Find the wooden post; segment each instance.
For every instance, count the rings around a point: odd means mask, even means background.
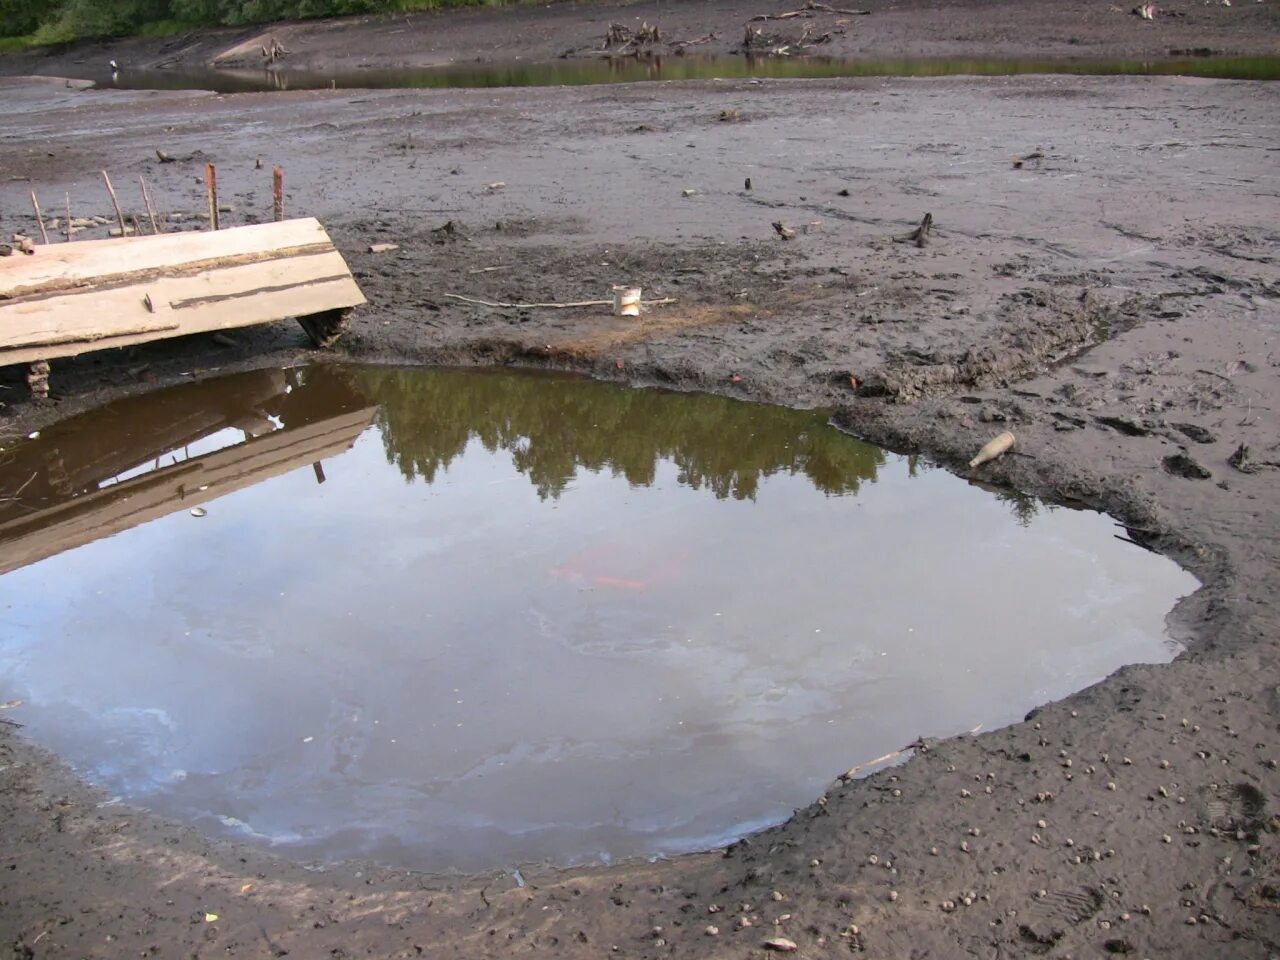
[[[283,190],[284,172],[282,168],[278,166],[273,169],[273,213],[275,221],[283,221],[284,217],[284,194]]]
[[[125,218],[121,210],[118,199],[105,168],[101,173],[110,196],[118,219],[121,237],[127,236],[127,231]]]
[[[208,163],[206,167],[206,183],[210,226],[211,230],[219,230],[218,202],[216,169],[213,163]]]
[[[47,233],[35,191],[33,189],[30,194],[36,220],[39,228],[43,243],[48,244],[49,242]]]
[[[157,219],[156,212],[149,193],[144,177],[139,176],[139,181],[144,202],[152,227],[153,233],[158,234],[161,230]]]
[[[66,210],[66,238],[69,243],[73,238],[73,232],[71,212],[71,205],[69,197],[69,193],[65,194]]]

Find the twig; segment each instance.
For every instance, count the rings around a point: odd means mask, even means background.
[[[0,724],[10,725],[14,727],[21,728],[25,726],[20,722],[1,717],[0,718]]]
[[[863,15],[870,15],[871,11],[862,9],[844,9],[831,7],[828,4],[811,1],[806,4],[805,9],[835,14],[841,14],[858,16]]]
[[[210,228],[215,231],[219,229],[218,204],[216,169],[214,163],[206,163],[206,187]]]
[[[30,194],[36,220],[42,237],[42,241],[45,245],[49,243],[47,232],[44,223],[35,191],[33,189]]]
[[[117,216],[120,229],[120,234],[122,238],[127,235],[127,231],[125,219],[120,207],[117,196],[106,170],[104,169],[101,174],[111,198]]]
[[[672,47],[684,47],[695,46],[708,43],[714,41],[716,37],[715,33],[710,33],[705,36],[689,40],[671,40],[667,41],[668,45]]]
[[[888,762],[901,756],[909,750],[914,748],[909,746],[899,750],[893,751],[880,757],[865,762],[852,767],[842,775],[840,779],[845,780],[851,780],[862,770]]]
[[[283,190],[284,176],[284,172],[282,167],[276,166],[273,171],[273,216],[276,221],[282,221],[284,218],[284,194]]]
[[[144,202],[153,229],[153,233],[157,234],[161,232],[155,209],[150,196],[144,177],[140,175],[139,181]]]
[[[597,306],[609,306],[613,305],[613,300],[595,300],[572,302],[495,302],[476,299],[452,293],[444,293],[444,297],[471,304],[497,308],[547,308],[558,309],[577,308]],[[640,301],[645,306],[664,305],[677,302],[674,298],[664,298],[654,300]]]
[[[494,272],[504,270],[511,269],[511,265],[496,265],[485,267],[472,269],[467,272],[471,275]]]
[[[9,495],[12,499],[18,498],[22,493],[37,477],[39,473],[33,473],[30,478],[21,485],[13,494]]]

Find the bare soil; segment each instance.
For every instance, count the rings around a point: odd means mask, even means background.
[[[1205,584],[1170,613],[1171,630],[1188,648],[1172,665],[1130,667],[1008,729],[917,745],[908,763],[833,786],[788,822],[719,852],[589,871],[441,878],[352,863],[314,870],[110,803],[7,725],[0,725],[0,940],[14,957],[261,956],[763,956],[772,937],[794,941],[799,956],[1267,958],[1280,953],[1280,667],[1277,639],[1280,271],[1280,87],[1261,83],[1154,78],[1020,77],[691,83],[560,89],[280,93],[253,95],[93,92],[51,81],[0,81],[0,232],[31,228],[27,194],[34,186],[52,209],[69,193],[76,216],[109,212],[98,170],[128,184],[145,174],[165,211],[200,211],[204,160],[217,162],[229,223],[270,217],[270,166],[287,167],[289,212],[321,217],[352,264],[370,300],[332,356],[378,361],[525,364],[800,406],[831,406],[849,431],[967,474],[966,461],[993,434],[1012,429],[1018,446],[974,478],[1097,507],[1124,520],[1132,537],[1179,560]],[[854,41],[907,51],[1025,55],[1087,42],[1112,53],[1176,47],[1276,52],[1275,5],[1169,5],[1187,15],[1150,24],[1097,4],[957,4],[933,10],[898,2],[856,19]],[[387,64],[414,57],[536,55],[590,44],[610,19],[638,18],[732,36],[765,4],[727,3],[617,7],[567,5],[416,18],[407,37],[383,21],[288,28],[314,41],[318,65],[339,51]],[[3,371],[1,434],[15,436],[114,397],[217,371],[318,359],[294,326],[238,333],[235,348],[201,337],[54,363],[50,403],[27,402],[20,369]],[[446,296],[519,301],[596,299],[622,281],[677,300],[634,323],[590,312],[479,307]],[[927,211],[935,220],[929,244],[900,243]],[[160,165],[153,150],[188,159]]]

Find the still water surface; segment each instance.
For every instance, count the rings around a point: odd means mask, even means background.
[[[478,869],[536,861],[567,864],[676,853],[720,844],[809,804],[839,772],[914,739],[1003,724],[1132,662],[1169,659],[1164,613],[1196,582],[1170,562],[1119,540],[1107,517],[997,495],[837,433],[818,414],[543,375],[329,366],[250,373],[128,400],[62,424],[0,453],[0,699],[25,701],[4,713],[114,797],[306,859],[366,856],[427,870]]]
[[[1225,79],[1268,80],[1280,79],[1280,56],[1227,57],[1219,56],[1179,56],[1146,60],[950,58],[844,59],[823,57],[659,56],[646,58],[568,59],[549,62],[464,63],[432,67],[349,69],[322,71],[239,68],[207,69],[123,69],[113,74],[95,65],[77,75],[104,88],[185,90],[200,89],[223,93],[317,89],[489,88],[499,87],[550,87],[643,82],[757,78],[792,79],[871,77],[1008,76],[1034,74],[1125,76],[1190,76]]]

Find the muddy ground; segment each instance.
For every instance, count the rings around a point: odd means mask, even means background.
[[[1171,612],[1170,630],[1189,647],[1172,665],[1131,667],[1009,729],[920,745],[908,763],[831,789],[790,821],[721,852],[575,873],[526,870],[523,877],[427,877],[360,863],[313,870],[109,804],[6,724],[0,727],[0,940],[14,957],[764,956],[766,939],[785,936],[801,956],[1266,958],[1280,954],[1280,661],[1277,657],[1280,263],[1280,86],[1185,79],[1026,78],[719,82],[541,90],[332,92],[226,96],[88,92],[57,82],[2,82],[0,232],[31,228],[27,192],[35,186],[51,208],[69,192],[76,216],[110,212],[97,172],[105,165],[120,185],[146,175],[167,213],[200,211],[204,161],[217,162],[229,223],[269,217],[271,165],[287,167],[289,211],[323,219],[370,297],[333,356],[380,361],[527,364],[794,405],[830,405],[850,431],[956,469],[994,432],[1014,430],[1017,451],[982,470],[981,478],[1109,510],[1142,542],[1173,556],[1206,584]],[[216,371],[317,359],[293,325],[237,333],[231,348],[201,337],[55,363],[49,404],[27,402],[20,370],[2,372],[0,435],[15,436],[116,396]],[[563,6],[457,16],[513,43],[571,47],[629,11]],[[996,33],[994,6],[945,8],[953,42],[1027,54],[1061,32],[1058,12],[1034,8]],[[590,312],[478,307],[446,295],[506,301],[595,299],[622,281],[677,300],[634,323]],[[1227,46],[1228,16],[1252,17],[1238,48],[1277,47],[1273,5],[1187,6],[1178,46]],[[947,33],[938,17],[900,3],[858,20],[930,38]],[[1122,49],[1148,26],[1119,12],[1098,38]],[[722,11],[726,36],[761,5],[698,4],[699,16]],[[354,28],[349,49],[376,52],[385,40],[369,25]],[[899,242],[928,211],[936,224],[927,246]],[[372,242],[398,242],[397,251],[369,254]]]

